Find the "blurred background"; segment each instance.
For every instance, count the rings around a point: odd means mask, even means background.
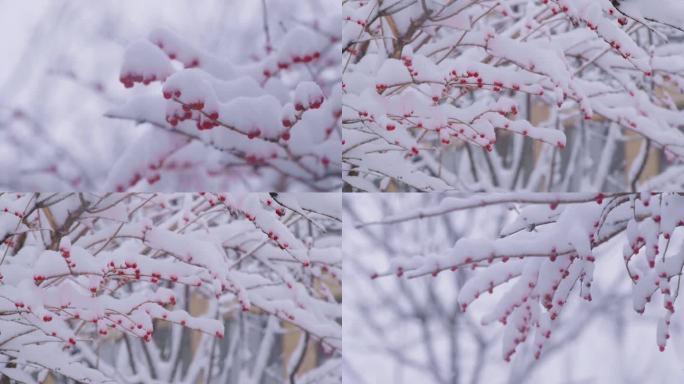
[[[459,290],[473,272],[462,270],[413,279],[399,278],[392,275],[371,280],[372,273],[387,271],[390,258],[420,255],[450,248],[460,237],[496,238],[502,227],[516,216],[516,211],[508,206],[492,206],[391,225],[378,225],[355,229],[356,223],[378,220],[388,215],[436,205],[445,195],[438,194],[345,194],[344,199],[344,333],[345,381],[352,383],[516,384],[521,383],[582,384],[601,383],[684,383],[684,317],[680,312],[673,315],[673,336],[664,352],[659,352],[656,342],[657,311],[639,316],[632,308],[631,287],[622,262],[624,235],[620,235],[596,249],[597,260],[592,302],[582,301],[574,291],[539,361],[535,361],[532,352],[520,346],[510,364],[503,361],[502,324],[483,326],[479,322],[507,289],[506,284],[491,295],[485,294],[469,306],[466,314],[460,311],[456,300]]]
[[[34,0],[22,1],[0,0],[0,45],[3,50],[0,66],[0,169],[0,190],[92,190],[102,186],[113,163],[144,130],[133,122],[109,119],[102,116],[111,107],[121,104],[142,89],[125,90],[118,80],[123,51],[130,42],[146,37],[151,28],[168,27],[200,47],[239,63],[250,61],[250,55],[264,52],[266,44],[263,31],[263,4],[267,5],[269,21],[274,28],[284,18],[295,22],[306,16],[327,13],[324,3],[318,0],[292,2],[277,0],[254,1],[194,0],[107,0],[92,2],[65,0]],[[239,174],[234,179],[244,181],[245,175]]]

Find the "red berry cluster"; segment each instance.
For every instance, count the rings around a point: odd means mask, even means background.
[[[119,80],[126,88],[132,88],[136,83],[140,83],[144,85],[148,85],[153,82],[159,80],[164,80],[162,79],[158,79],[156,75],[153,74],[145,76],[146,75],[131,73],[126,73],[121,76]]]
[[[293,55],[288,62],[288,60],[282,60],[277,63],[278,69],[288,69],[291,65],[296,64],[308,64],[319,59],[321,57],[321,53],[319,51],[315,51],[309,54],[299,55]]]

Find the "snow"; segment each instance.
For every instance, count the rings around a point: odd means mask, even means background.
[[[652,2],[645,0],[628,0],[621,3],[618,8],[624,13],[638,20],[648,20],[656,23],[660,23],[680,29],[684,26],[684,4],[675,0],[664,0],[654,7]]]
[[[83,382],[127,382],[138,380],[189,380],[195,377],[173,372],[173,361],[162,348],[169,339],[177,356],[184,347],[179,329],[197,330],[193,337],[207,346],[186,357],[203,366],[214,365],[214,381],[230,369],[250,377],[260,377],[266,372],[275,372],[279,360],[264,356],[258,372],[252,370],[246,355],[237,355],[235,364],[227,363],[210,351],[222,347],[222,339],[231,342],[233,329],[257,326],[259,317],[275,325],[265,330],[264,340],[279,334],[284,322],[292,325],[295,332],[309,334],[313,343],[329,353],[320,357],[322,364],[337,360],[341,353],[341,303],[330,291],[341,284],[340,196],[309,194],[205,194],[4,194],[0,197],[0,206],[8,209],[0,215],[5,240],[0,270],[0,331],[4,341],[0,346],[3,355],[26,363],[13,370],[2,361],[0,371],[12,377],[43,375],[48,372]],[[129,345],[124,363],[114,361],[108,351]],[[327,366],[320,373],[329,382],[340,382],[341,375]],[[49,221],[53,230],[33,230],[42,219]],[[143,344],[156,363],[143,358]],[[240,325],[225,321],[229,318],[242,319]],[[101,364],[89,364],[93,355]],[[148,373],[137,369],[147,364]],[[318,367],[307,372],[314,376]],[[176,335],[170,340],[167,331]]]
[[[668,159],[659,174],[647,175],[667,190],[677,190],[682,180],[668,173],[669,167],[678,167],[684,157],[680,107],[673,101],[681,98],[680,31],[667,25],[677,25],[677,10],[682,6],[667,0],[657,12],[645,1],[622,1],[618,11],[607,1],[559,0],[492,5],[461,1],[440,4],[433,2],[400,5],[396,2],[352,2],[344,4],[343,131],[343,177],[351,190],[368,191],[396,188],[400,191],[441,190],[479,191],[526,190],[545,192],[623,190],[643,184],[643,189],[653,188],[639,170],[649,159],[645,155],[635,161],[616,151],[618,145],[627,143],[632,134]],[[663,19],[660,23],[644,20],[643,11]],[[429,188],[415,174],[425,179],[438,178]],[[380,160],[391,169],[378,167]],[[617,155],[624,160],[610,162]],[[635,14],[630,19],[621,12]]]
[[[350,194],[345,196],[345,334],[359,335],[345,340],[345,352],[351,353],[345,375],[369,382],[381,381],[445,383],[454,379],[479,382],[540,382],[577,380],[678,382],[682,379],[678,349],[681,345],[681,318],[676,290],[684,266],[681,197],[679,193],[534,194],[525,192],[497,194]],[[596,359],[601,359],[606,369],[596,371]],[[655,252],[657,256],[650,265],[649,254]]]
[[[129,46],[124,54],[124,63],[121,69],[120,81],[127,87],[132,87],[135,82],[142,83],[145,85],[157,80],[162,81],[166,80],[174,71],[170,61],[165,54],[151,43],[143,40],[135,42]]]
[[[8,171],[0,179],[4,190],[112,191],[119,187],[127,191],[181,191],[226,190],[237,192],[260,191],[328,191],[341,189],[340,72],[341,55],[340,30],[341,5],[330,6],[319,0],[293,3],[273,2],[269,3],[211,0],[199,8],[193,1],[183,0],[171,6],[157,0],[142,9],[136,1],[124,0],[83,8],[76,4],[52,5],[31,9],[15,3],[2,7],[2,35],[17,37],[5,41],[7,57],[1,70],[7,80],[0,91],[7,102],[0,111],[3,128],[0,161]],[[289,127],[282,126],[283,110],[302,101],[308,108],[293,118]],[[140,151],[142,138],[155,149],[156,170],[144,171],[150,165]],[[163,151],[154,143],[175,141],[180,134],[187,140],[181,146],[165,145]],[[233,14],[241,16],[228,26],[223,22]],[[226,120],[247,126],[229,128]],[[224,107],[230,115],[219,115]],[[246,107],[236,115],[234,109]]]
[[[282,107],[275,97],[268,95],[255,98],[247,98],[239,97],[232,100],[228,103],[221,105],[219,115],[224,117],[222,121],[242,132],[245,132],[253,137],[262,137],[270,139],[275,139],[279,138],[283,130],[279,112]]]
[[[323,49],[318,31],[299,26],[284,35],[281,49],[273,53],[282,64],[285,56],[289,57],[288,65],[259,71],[261,64],[235,65],[200,50],[170,30],[154,30],[149,38],[150,42],[134,46],[146,47],[159,55],[161,50],[172,60],[180,61],[185,67],[164,80],[161,94],[165,100],[165,122],[160,122],[152,108],[160,109],[151,101],[145,105],[150,109],[142,117],[136,104],[113,109],[109,116],[146,121],[170,130],[181,129],[189,139],[185,144],[186,148],[195,140],[229,153],[233,159],[244,162],[248,165],[273,168],[279,172],[318,185],[317,189],[332,189],[339,182],[334,178],[340,144],[335,131],[339,117],[334,111],[340,107],[326,101],[326,91],[339,95],[335,88],[323,90],[317,81],[303,80],[288,84],[278,78],[294,67],[314,65],[320,61]],[[125,189],[135,188],[143,178],[137,176],[134,164],[141,162],[130,154],[125,168],[121,166],[116,168],[120,172],[128,172],[128,182],[119,184]],[[168,152],[157,164],[156,173],[146,180],[150,186],[163,178],[164,166],[174,154]],[[134,67],[140,72],[139,63],[147,58],[142,55],[133,63],[124,62],[124,68]],[[145,71],[154,72],[156,64],[153,60]],[[192,168],[195,162],[201,163],[202,159],[196,156],[187,168]],[[340,97],[332,95],[332,102],[341,103]],[[273,59],[268,56],[262,59],[267,62]],[[303,49],[314,49],[309,53],[304,53]],[[172,149],[180,152],[183,148]]]

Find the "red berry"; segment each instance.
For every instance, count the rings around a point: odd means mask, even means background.
[[[261,132],[260,129],[255,129],[247,133],[247,137],[250,139],[253,139],[259,136],[260,136]]]
[[[201,124],[200,130],[206,130],[210,129],[214,127],[214,123],[212,121],[208,120],[204,120]]]
[[[598,193],[595,198],[596,203],[598,204],[602,204],[605,197],[606,196],[602,193]]]

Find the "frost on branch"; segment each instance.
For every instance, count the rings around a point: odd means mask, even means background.
[[[684,49],[680,30],[671,27],[681,6],[674,1],[664,2],[658,12],[646,0],[623,1],[618,10],[610,0],[531,0],[511,2],[475,1],[392,1],[346,2],[343,7],[343,86],[344,178],[348,188],[371,191],[395,186],[407,190],[441,190],[524,189],[542,191],[601,190],[614,185],[617,190],[678,188],[683,184],[680,174],[684,158],[683,115],[677,103],[682,98]],[[644,163],[657,161],[648,157],[651,152],[663,155],[668,171],[643,184]],[[630,140],[641,146],[636,156]]]
[[[269,12],[261,36],[254,36],[251,29],[245,31],[245,39],[268,41],[264,48],[227,58],[201,47],[168,29],[154,29],[145,40],[133,42],[124,53],[120,82],[135,91],[126,103],[110,110],[107,116],[147,123],[146,131],[115,164],[109,175],[105,189],[123,191],[133,189],[185,190],[189,189],[232,190],[235,179],[254,180],[264,186],[250,189],[279,190],[300,186],[312,190],[332,190],[340,187],[341,133],[338,128],[341,114],[341,90],[339,84],[340,41],[339,36],[339,16],[333,7],[326,7],[326,13],[314,21],[301,14],[301,19],[290,20],[287,13]],[[139,148],[147,145],[154,147],[142,154]],[[305,5],[293,4],[295,10]]]
[[[290,333],[311,340],[291,354],[293,361],[319,347],[326,355],[319,360],[328,363],[305,373],[339,383],[338,365],[341,346],[341,306],[335,293],[340,287],[339,203],[334,196],[304,195],[304,200],[285,194],[181,194],[173,195],[119,194],[94,195],[73,194],[4,194],[0,199],[0,342],[0,373],[29,382],[48,374],[67,377],[80,382],[119,382],[195,380],[212,383],[225,375],[238,375],[257,383],[266,372],[282,374],[277,361],[270,360],[273,339],[284,333],[281,327],[291,327]],[[263,331],[263,341],[251,339],[261,348],[241,352],[223,342],[240,338],[238,331],[247,324]],[[212,367],[209,373],[177,368],[181,357],[200,367]],[[287,377],[304,374],[298,362],[285,370]],[[263,362],[251,365],[246,353],[256,353]],[[188,348],[190,334],[197,346]],[[125,359],[111,357],[115,350]]]
[[[673,316],[677,310],[680,281],[684,268],[684,197],[677,193],[555,194],[515,194],[509,193],[460,198],[445,197],[438,204],[417,210],[408,209],[378,221],[360,224],[361,228],[371,225],[388,225],[444,215],[459,215],[466,209],[483,210],[490,206],[510,206],[510,219],[499,229],[497,237],[461,237],[453,246],[409,257],[393,258],[388,268],[371,276],[394,275],[408,279],[466,270],[472,276],[457,293],[461,311],[468,311],[483,295],[496,294],[496,305],[488,305],[482,318],[483,325],[499,322],[503,325],[503,356],[508,362],[517,350],[529,351],[538,360],[554,334],[562,332],[568,305],[577,306],[579,301],[591,302],[594,298],[596,275],[620,271],[621,280],[631,287],[631,306],[638,315],[647,312],[659,319],[656,335],[657,348],[664,352],[670,338]],[[585,310],[596,304],[587,304]]]

